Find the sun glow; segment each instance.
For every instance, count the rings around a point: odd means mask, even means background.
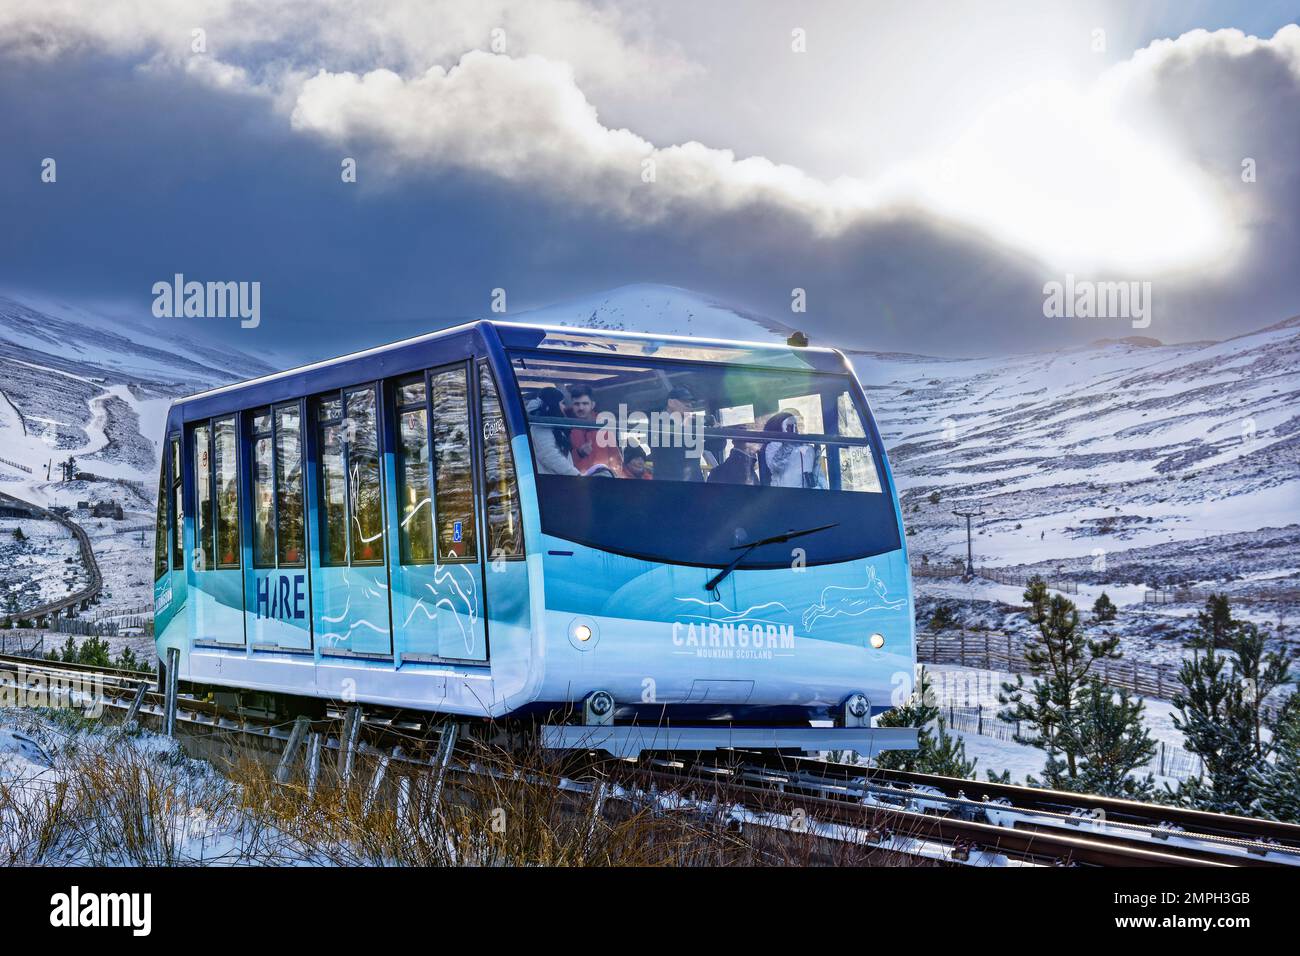
[[[1159,273],[1222,264],[1237,246],[1232,223],[1219,191],[1234,173],[1227,169],[1223,182],[1215,181],[1148,132],[1117,120],[1102,97],[1081,95],[1059,85],[1028,90],[987,110],[974,120],[943,154],[922,165],[916,188],[934,209],[954,219],[988,231],[994,237],[1036,257],[1054,269],[1088,272]]]

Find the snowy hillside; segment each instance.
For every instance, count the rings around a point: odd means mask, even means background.
[[[516,322],[730,339],[748,341],[785,340],[795,329],[765,316],[743,312],[691,291],[669,286],[650,284],[634,284],[555,305],[509,315],[509,320]]]
[[[173,336],[160,336],[157,330],[39,300],[0,295],[0,491],[47,507],[63,505],[90,536],[106,583],[102,611],[150,606],[150,553],[153,537],[142,529],[153,522],[161,435],[171,399],[202,388],[265,373],[269,366],[229,348],[201,344],[192,325],[176,325]],[[52,522],[11,520],[0,523],[0,599],[20,610],[60,598],[85,585],[75,540]],[[87,505],[110,501],[123,509],[122,519],[93,518]],[[90,476],[63,483],[59,464],[73,456],[77,472]],[[19,526],[27,532],[25,542],[13,536]]]
[[[1300,318],[1224,342],[1172,346],[1115,342],[1051,353],[956,361],[859,355],[854,359],[886,441],[902,494],[914,550],[936,557],[964,551],[964,532],[950,512],[974,504],[986,511],[976,540],[977,562],[995,565],[1067,561],[1068,568],[1124,563],[1124,555],[1213,536],[1295,525],[1300,517],[1300,326]],[[1266,569],[1294,576],[1300,564],[1295,535],[1269,535],[1258,543],[1276,551],[1272,561],[1237,545],[1157,573],[1162,554],[1150,553],[1147,569],[1133,568],[1130,583],[1170,583],[1232,577],[1239,559],[1255,575]]]
[[[194,338],[194,327],[177,325],[173,336],[159,336],[158,331],[48,303],[37,309],[26,300],[0,295],[0,459],[0,489],[41,504],[76,504],[60,492],[80,494],[83,501],[93,489],[60,487],[46,482],[46,468],[73,455],[78,469],[109,480],[156,483],[157,445],[168,404],[174,397],[213,385],[265,373],[271,369],[259,361],[225,347],[204,345]]]

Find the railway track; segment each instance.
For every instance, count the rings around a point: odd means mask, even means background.
[[[8,627],[15,620],[29,619],[42,623],[52,617],[56,618],[62,613],[77,609],[84,610],[99,597],[103,587],[103,578],[88,535],[80,525],[61,515],[28,501],[0,492],[0,502],[28,511],[32,517],[53,521],[66,529],[77,539],[80,559],[87,572],[89,581],[86,587],[61,599],[24,611],[0,616],[0,626]]]
[[[568,767],[556,784],[575,794],[664,812],[723,814],[737,829],[760,828],[823,841],[854,844],[945,863],[973,866],[1043,865],[1102,866],[1300,866],[1300,826],[1103,797],[868,768],[764,752],[722,751],[685,760],[646,755],[633,761],[592,754]],[[248,748],[281,756],[281,766],[292,769],[308,733],[321,735],[316,753],[352,767],[355,757],[420,773],[439,767],[453,776],[489,772],[475,743],[459,741],[453,749],[439,746],[457,739],[424,715],[380,710],[358,711],[354,729],[341,711],[315,721],[284,722],[226,711],[209,701],[181,695],[177,701],[176,728],[190,737],[219,734]],[[95,679],[94,691],[106,709],[123,712],[128,719],[163,727],[166,701],[148,673],[0,656],[0,679],[52,687],[61,681]]]

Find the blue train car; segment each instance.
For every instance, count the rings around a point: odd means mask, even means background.
[[[872,728],[871,718],[912,693],[915,654],[912,597],[902,522],[885,452],[861,389],[838,351],[482,321],[191,396],[170,407],[160,479],[155,564],[155,623],[158,654],[184,682],[303,701],[342,701],[476,718],[538,721],[546,747],[599,747],[614,753],[731,746],[876,751],[915,745],[915,730]]]

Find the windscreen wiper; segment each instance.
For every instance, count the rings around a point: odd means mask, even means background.
[[[737,546],[731,549],[741,551],[730,563],[704,585],[706,591],[713,592],[722,581],[756,548],[770,544],[782,543],[838,526],[838,522],[828,524],[807,529],[787,532],[760,539],[745,545]]]

